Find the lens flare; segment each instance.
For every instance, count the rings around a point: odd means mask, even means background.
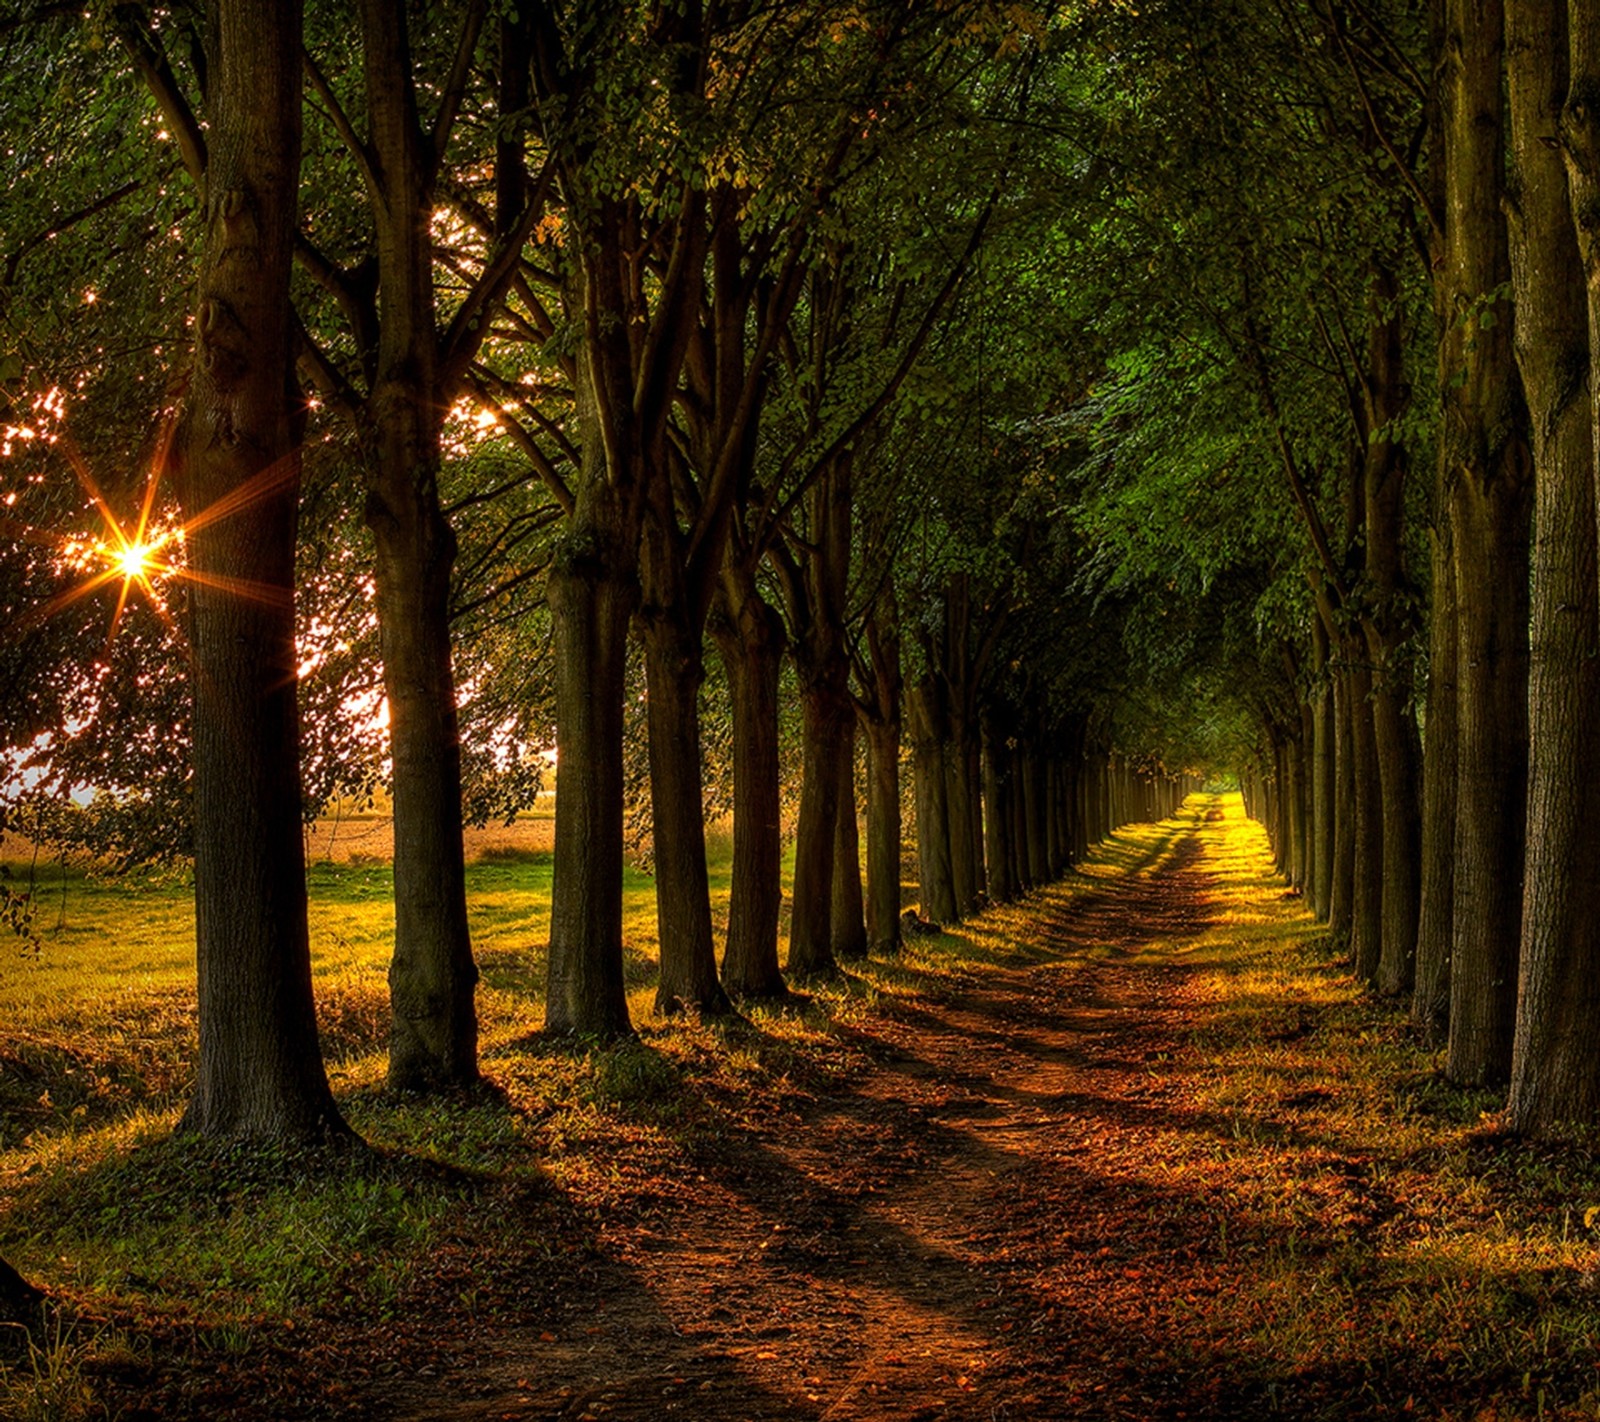
[[[151,558],[153,550],[142,544],[132,542],[129,546],[116,552],[113,556],[114,565],[124,578],[143,580],[152,572]]]
[[[25,614],[8,629],[15,634],[40,623],[76,601],[110,585],[120,584],[106,637],[109,648],[135,590],[166,626],[182,637],[160,584],[168,581],[185,583],[275,606],[292,606],[292,589],[236,578],[194,566],[189,559],[189,539],[200,530],[227,519],[262,500],[281,496],[295,485],[298,473],[298,455],[290,455],[264,468],[179,524],[158,522],[157,499],[175,427],[169,411],[159,427],[156,451],[148,466],[136,514],[126,521],[114,510],[81,454],[64,431],[54,440],[102,523],[102,536],[92,541],[80,534],[53,534],[0,513],[0,537],[54,547],[66,564],[87,575],[54,598]]]

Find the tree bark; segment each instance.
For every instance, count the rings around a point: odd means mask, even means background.
[[[1029,742],[1023,749],[1020,758],[1022,797],[1026,830],[1026,854],[1030,881],[1036,886],[1042,886],[1050,882],[1044,799],[1045,791],[1041,757],[1035,742]]]
[[[1447,1039],[1454,912],[1454,842],[1458,787],[1457,736],[1459,692],[1456,673],[1457,642],[1453,555],[1441,481],[1438,507],[1431,536],[1432,588],[1426,736],[1424,746],[1424,784],[1422,878],[1416,968],[1411,1017],[1429,1042],[1436,1045]]]
[[[1448,1074],[1453,1081],[1474,1085],[1502,1084],[1510,1074],[1524,869],[1528,738],[1527,669],[1528,664],[1527,501],[1518,483],[1498,480],[1486,490],[1471,490],[1464,478],[1456,488],[1452,517],[1458,611],[1458,774]],[[1503,575],[1506,567],[1518,570],[1514,579]]]
[[[718,978],[711,913],[706,854],[699,693],[704,677],[703,652],[705,619],[711,605],[699,588],[699,578],[713,578],[720,555],[709,569],[689,568],[674,494],[666,476],[658,469],[652,478],[641,530],[639,558],[640,606],[637,617],[645,652],[652,830],[660,972],[655,1007],[664,1016],[687,1010],[711,1016],[731,1011],[730,998]]]
[[[949,735],[943,747],[942,759],[946,784],[949,847],[956,919],[970,918],[977,908],[978,872],[973,853],[973,839],[975,806],[968,774],[967,742],[968,730],[965,717],[958,707],[952,707],[948,722]]]
[[[1355,850],[1356,846],[1354,725],[1351,704],[1351,690],[1342,651],[1336,651],[1331,690],[1334,704],[1335,771],[1333,791],[1335,821],[1329,904],[1329,926],[1334,941],[1348,950],[1353,937],[1355,908]]]
[[[1308,835],[1310,820],[1307,803],[1309,757],[1306,752],[1306,742],[1302,735],[1296,735],[1287,746],[1289,765],[1289,778],[1292,796],[1289,816],[1293,850],[1293,869],[1291,883],[1304,894],[1308,888],[1309,874]],[[1301,725],[1305,726],[1305,718],[1301,717]]]
[[[1414,981],[1416,936],[1420,898],[1419,746],[1409,708],[1411,687],[1402,653],[1414,630],[1413,597],[1404,566],[1404,489],[1409,460],[1395,431],[1409,401],[1398,285],[1390,271],[1379,265],[1373,279],[1373,318],[1368,343],[1363,483],[1366,581],[1371,610],[1362,618],[1367,650],[1373,664],[1372,720],[1381,798],[1382,832],[1382,924],[1376,987],[1387,996],[1409,995]]]
[[[1038,887],[1029,870],[1027,851],[1027,832],[1026,809],[1023,790],[1023,758],[1022,741],[1020,735],[1009,741],[1006,752],[1008,775],[1004,790],[1004,800],[1009,830],[1010,874],[1019,896]]]
[[[727,671],[732,697],[734,797],[733,855],[728,931],[721,972],[723,987],[738,1000],[781,998],[786,992],[778,957],[778,935],[781,912],[781,796],[778,697],[783,630],[776,612],[763,600],[748,569],[739,563],[724,570],[720,614],[712,627]]]
[[[1051,881],[1057,880],[1062,872],[1065,857],[1064,842],[1064,825],[1061,813],[1059,762],[1054,753],[1045,758],[1043,769],[1043,782],[1045,793],[1045,829],[1047,860]]]
[[[711,918],[706,849],[698,694],[704,675],[698,640],[677,622],[668,609],[651,609],[642,616],[647,690],[652,828],[660,969],[655,1009],[665,1015],[687,1010],[713,1015],[731,1011],[731,1003],[718,977]]]
[[[1516,1025],[1507,1123],[1517,1132],[1550,1138],[1600,1121],[1600,1063],[1593,1046],[1600,1013],[1600,854],[1600,597],[1595,518],[1595,408],[1582,373],[1593,368],[1576,225],[1585,215],[1570,206],[1563,152],[1547,145],[1569,99],[1565,0],[1509,0],[1506,31],[1512,164],[1509,234],[1516,308],[1516,351],[1529,406],[1535,476],[1534,571],[1530,660],[1530,748],[1527,855]]]
[[[842,715],[838,749],[838,796],[832,888],[831,930],[833,951],[838,959],[864,959],[868,954],[861,874],[859,836],[855,792],[855,720],[846,709]]]
[[[1443,92],[1447,210],[1444,422],[1441,437],[1447,471],[1457,607],[1458,770],[1448,1075],[1455,1082],[1476,1085],[1504,1082],[1510,1070],[1525,837],[1527,737],[1528,535],[1529,470],[1525,410],[1513,355],[1506,228],[1502,211],[1504,158],[1502,89],[1503,7],[1497,0],[1448,0]]]
[[[1335,824],[1334,789],[1336,772],[1333,695],[1329,670],[1328,637],[1319,616],[1313,623],[1314,686],[1311,705],[1312,753],[1311,901],[1314,915],[1325,923],[1331,918]]]
[[[802,543],[799,562],[784,544],[773,548],[773,559],[783,583],[789,614],[791,649],[799,678],[802,708],[803,781],[796,833],[795,864],[788,969],[791,976],[832,973],[838,969],[832,948],[833,880],[841,787],[840,764],[855,720],[849,689],[850,664],[844,635],[853,521],[853,493],[850,455],[837,457],[807,495],[806,508],[811,540]]]
[[[897,953],[901,945],[901,848],[900,753],[902,730],[902,683],[898,603],[892,577],[886,579],[863,631],[867,654],[860,714],[867,736],[867,865],[866,910],[869,947],[882,953]]]
[[[588,482],[550,578],[548,594],[553,623],[558,755],[546,1031],[611,1039],[632,1032],[624,984],[621,932],[623,857],[623,741],[627,635],[637,601],[637,584],[629,574],[638,537],[618,499],[603,482]]]
[[[790,937],[787,970],[792,978],[834,973],[838,968],[832,949],[833,870],[839,798],[839,745],[849,708],[840,685],[832,679],[819,679],[801,689],[803,751],[802,792],[797,824]]]
[[[414,395],[390,389],[377,399],[382,472],[372,480],[366,514],[376,542],[375,582],[389,723],[394,829],[395,944],[389,971],[391,1006],[389,1086],[405,1090],[432,1090],[477,1080],[476,967],[471,950],[465,899],[459,740],[450,645],[448,604],[454,539],[439,512],[430,474],[425,495],[411,482],[417,473],[405,431],[416,431]]]
[[[984,820],[990,901],[997,903],[1009,902],[1018,895],[1013,876],[1014,847],[1011,843],[1011,818],[1006,801],[1008,782],[1011,770],[1004,731],[992,713],[985,715],[982,721]]]
[[[212,37],[205,237],[195,321],[195,356],[175,454],[176,484],[188,534],[189,638],[192,650],[196,929],[200,1050],[195,1092],[179,1128],[217,1137],[314,1143],[350,1135],[329,1092],[321,1058],[312,993],[301,824],[293,588],[303,406],[293,385],[294,343],[289,291],[300,155],[300,8],[261,0],[219,0]]]
[[[900,928],[901,818],[899,769],[900,731],[898,721],[867,722],[868,756],[866,917],[869,945],[875,951],[889,955],[898,952],[901,944]]]
[[[459,740],[450,635],[450,596],[456,541],[441,511],[438,491],[441,427],[447,402],[439,388],[432,231],[433,159],[419,119],[405,19],[383,0],[365,0],[360,13],[376,190],[369,194],[377,232],[379,322],[374,380],[362,414],[368,490],[366,517],[375,541],[374,578],[388,712],[394,819],[395,945],[389,973],[391,1004],[389,1084],[398,1089],[431,1091],[477,1079],[476,969],[471,950],[465,900]]]
[[[931,673],[912,685],[908,698],[912,721],[919,874],[919,904],[924,917],[937,924],[952,924],[958,917],[952,872],[944,758],[947,720],[942,687]]]
[[[1353,887],[1351,948],[1355,974],[1363,983],[1375,985],[1382,948],[1383,901],[1383,827],[1380,775],[1372,712],[1371,671],[1354,652],[1346,675],[1351,722],[1355,854],[1352,872]]]

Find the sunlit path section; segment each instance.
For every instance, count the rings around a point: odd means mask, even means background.
[[[803,1111],[707,1147],[687,1199],[663,1199],[604,1230],[604,1256],[537,1330],[487,1337],[466,1366],[481,1399],[444,1401],[447,1378],[384,1388],[381,1404],[406,1417],[931,1419],[1479,1416],[1485,1377],[1507,1376],[1507,1393],[1593,1405],[1577,1339],[1565,1363],[1551,1348],[1542,1379],[1508,1372],[1540,1342],[1530,1289],[1574,1297],[1592,1264],[1589,1242],[1535,1210],[1516,1217],[1474,1158],[1472,1106],[1396,1068],[1417,1059],[1390,1018],[1364,1000],[1272,868],[1265,837],[1232,797],[1193,798],[1175,819],[1120,831],[1064,883],[967,925],[959,945],[968,966],[952,989],[884,1000],[857,1030],[875,1065],[845,1089],[818,1094]]]
[[[1199,1013],[1226,988],[1216,974],[1225,954],[1271,933],[1282,943],[1305,936],[1303,917],[1269,874],[1265,842],[1234,801],[1194,800],[1177,819],[1122,831],[1065,883],[977,921],[963,933],[975,966],[953,996],[895,1001],[863,1028],[878,1066],[848,1093],[818,1099],[802,1123],[729,1142],[709,1166],[691,1204],[617,1234],[586,1304],[537,1337],[496,1344],[494,1368],[557,1386],[559,1407],[514,1388],[482,1404],[485,1417],[520,1397],[528,1416],[828,1417],[1065,1416],[1110,1390],[1134,1417],[1183,1406],[1227,1416],[1240,1340],[1217,1332],[1209,1313],[1235,1294],[1228,1251],[1257,1228],[1248,1211],[1215,1190],[1222,1127],[1200,1083],[1207,1066],[1190,1041]],[[388,1395],[405,1416],[446,1416],[432,1390],[408,1387]]]

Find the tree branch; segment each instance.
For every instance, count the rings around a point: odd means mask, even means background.
[[[323,400],[353,426],[358,424],[364,401],[331,358],[310,333],[297,312],[293,315],[298,358],[308,371],[313,385]]]
[[[53,219],[50,225],[21,243],[6,257],[3,281],[0,286],[9,287],[13,285],[21,261],[31,250],[64,233],[74,226],[93,217],[143,186],[141,181],[129,181],[110,193],[71,213]]]
[[[371,195],[380,202],[384,196],[384,189],[371,151],[357,133],[332,87],[308,50],[302,50],[302,59],[305,75],[323,106],[327,118],[354,160]]]
[[[472,61],[485,18],[484,0],[471,0],[463,17],[461,31],[451,69],[445,85],[431,134],[431,161],[429,165],[428,184],[430,188],[443,163],[445,152],[470,78]]]
[[[186,169],[197,187],[203,188],[207,159],[206,139],[192,107],[183,93],[164,50],[146,25],[144,8],[136,4],[117,4],[112,11],[113,27],[176,139]]]
[[[501,239],[453,317],[442,343],[440,387],[447,392],[454,389],[477,354],[488,331],[487,311],[501,300],[517,272],[522,248],[540,219],[555,173],[554,159],[547,159],[538,181],[516,226]]]
[[[469,382],[480,401],[498,414],[507,435],[541,478],[565,514],[570,517],[575,511],[576,501],[574,494],[555,466],[520,422],[508,413],[503,402],[488,388],[492,383],[505,388],[507,384],[491,373],[481,370],[468,375]],[[510,386],[519,405],[526,399],[523,393]],[[567,445],[562,451],[576,462],[575,452]]]

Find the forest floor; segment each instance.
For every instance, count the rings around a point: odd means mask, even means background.
[[[1124,832],[1068,879],[966,938],[954,968],[883,977],[860,1009],[835,1015],[813,1056],[780,1052],[760,1020],[715,1046],[786,1066],[734,1085],[637,1062],[580,1143],[569,1120],[560,1143],[584,1168],[451,1173],[460,1200],[379,1320],[360,1297],[250,1332],[237,1346],[198,1345],[167,1317],[168,1361],[138,1351],[98,1372],[107,1415],[452,1419],[982,1419],[1513,1418],[1600,1417],[1600,1293],[1596,1241],[1600,1179],[1591,1152],[1523,1147],[1497,1133],[1490,1096],[1450,1091],[1391,1009],[1363,997],[1269,868],[1264,838],[1232,802],[1194,801],[1180,818]]]

